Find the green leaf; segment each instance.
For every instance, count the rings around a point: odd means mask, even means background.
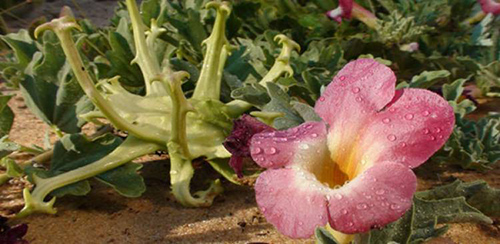
[[[128,43],[126,38],[117,32],[109,32],[109,43],[112,49],[106,52],[106,56],[110,63],[111,68],[110,73],[106,76],[111,77],[118,75],[120,76],[120,82],[128,86],[139,87],[144,86],[144,79],[140,69],[136,63],[132,64],[132,61],[135,57],[132,51],[131,46],[133,46],[133,43]]]
[[[47,124],[55,126],[64,132],[71,133],[75,133],[80,131],[81,122],[77,116],[77,104],[85,101],[89,102],[85,97],[83,92],[77,81],[73,76],[69,65],[66,61],[63,51],[59,44],[59,42],[53,33],[49,32],[45,32],[43,39],[43,48],[41,52],[35,53],[32,61],[27,68],[25,78],[20,84],[22,94],[29,109],[38,117]],[[92,107],[79,104],[80,108],[90,109]]]
[[[160,1],[158,0],[144,0],[146,1],[142,1],[140,8],[140,12],[142,16],[143,21],[146,26],[150,26],[151,24],[151,19],[157,19],[160,14],[161,10]]]
[[[111,134],[107,134],[91,141],[81,134],[73,134],[65,136],[54,145],[54,153],[49,170],[44,170],[31,167],[27,167],[26,171],[32,181],[33,173],[42,178],[50,178],[90,164],[104,157],[113,151],[122,143],[121,139]],[[112,187],[119,193],[128,197],[136,197],[142,194],[145,190],[145,186],[142,177],[135,172],[140,169],[142,165],[137,165],[132,163],[128,163],[117,168],[100,174],[96,176],[98,180]],[[83,180],[55,190],[50,194],[59,197],[69,194],[78,196],[85,195],[90,191],[90,185],[88,180]]]
[[[261,107],[270,102],[272,100],[271,99],[267,93],[267,89],[257,83],[247,83],[243,87],[236,89],[232,91],[231,96],[232,98],[245,101],[257,107]]]
[[[461,96],[464,90],[463,86],[467,80],[465,79],[457,79],[457,80],[450,84],[444,84],[442,88],[443,94],[443,96],[446,100],[451,101],[457,102],[459,97]]]
[[[0,95],[0,137],[5,137],[3,136],[8,135],[13,123],[14,115],[13,111],[10,108],[7,103],[13,97],[9,95]]]
[[[445,70],[439,70],[437,71],[425,71],[420,74],[413,77],[409,85],[410,87],[415,88],[429,88],[441,79],[449,77],[451,73],[449,71]]]
[[[208,160],[208,163],[218,172],[225,178],[231,182],[238,185],[242,184],[238,181],[238,177],[234,171],[229,165],[229,161],[226,157],[226,159],[215,158],[217,159]]]
[[[20,69],[21,70],[28,65],[32,59],[33,55],[37,50],[36,44],[29,35],[28,30],[22,29],[17,33],[13,33],[0,37],[4,41],[5,41],[14,52]]]
[[[10,154],[11,153],[20,149],[20,146],[17,144],[9,140],[7,135],[6,135],[1,138],[0,139],[0,158],[2,158]]]
[[[470,120],[458,118],[457,121],[457,125],[444,147],[433,156],[432,160],[436,162],[458,165],[465,169],[487,170],[492,168],[490,166],[500,160],[500,118],[490,117],[485,117],[476,122]]]
[[[305,121],[321,121],[321,118],[316,113],[313,107],[309,106],[308,104],[297,102],[292,102],[293,109],[297,111],[297,112],[304,120]]]
[[[418,197],[429,200],[436,200],[446,198],[464,197],[469,205],[479,210],[485,215],[493,217],[500,217],[500,189],[496,189],[489,186],[485,181],[481,180],[470,182],[464,182],[457,180],[450,184],[434,188],[434,189],[429,190],[416,193]]]
[[[117,168],[109,171],[108,171],[97,176],[96,177],[99,181],[115,189],[119,193],[124,196],[129,197],[137,197],[141,196],[146,189],[144,179],[136,172],[142,168],[142,164],[132,163],[127,163]]]
[[[319,244],[339,244],[339,243],[328,231],[328,230],[322,227],[318,227],[315,231],[315,235],[316,243]]]
[[[497,189],[490,189],[485,182],[479,181],[468,183],[464,183],[459,180],[454,183],[426,191],[416,193],[414,197],[412,208],[400,219],[379,230],[373,230],[367,234],[363,234],[359,236],[360,243],[388,243],[392,241],[400,244],[413,243],[420,243],[424,241],[444,234],[447,230],[447,225],[437,227],[442,224],[454,222],[474,222],[491,224],[492,220],[485,215],[485,212],[489,214],[498,210],[499,193]],[[484,214],[478,209],[485,210]],[[484,208],[486,205],[491,207]],[[484,201],[477,201],[481,199]]]
[[[279,130],[286,129],[297,126],[304,122],[300,115],[294,110],[291,104],[291,99],[278,85],[269,82],[267,85],[268,90],[271,101],[263,107],[262,112],[276,112],[285,114],[283,117],[276,118],[274,121],[274,127]]]

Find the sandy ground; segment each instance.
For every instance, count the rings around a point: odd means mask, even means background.
[[[142,197],[134,199],[124,198],[98,182],[92,181],[93,190],[87,197],[67,197],[57,200],[58,213],[54,215],[33,215],[25,219],[13,221],[13,223],[27,222],[29,226],[27,238],[31,243],[164,243],[313,243],[313,240],[291,240],[278,233],[262,216],[256,206],[253,189],[246,187],[235,186],[225,181],[225,191],[210,208],[198,209],[185,208],[176,203],[169,192],[168,160],[157,156],[150,156],[140,160],[145,165],[141,172],[147,185],[147,190]],[[81,16],[83,12],[97,25],[106,25],[116,1],[77,0],[78,8],[69,0],[63,1],[59,0],[37,7],[26,19],[42,15],[49,19],[57,15],[61,6],[66,5],[72,6],[76,14]],[[21,98],[13,98],[9,104],[16,114],[15,123],[10,136],[13,141],[27,145],[35,144],[42,146],[44,137],[49,128],[28,111]],[[498,218],[493,225],[463,224],[452,224],[450,229],[444,237],[433,240],[432,243],[500,244],[500,222]],[[457,170],[439,170],[423,167],[415,171],[419,176],[419,190],[450,182],[456,177],[468,181],[484,179],[494,187],[500,187],[500,164],[495,169],[486,173],[468,172]],[[23,206],[21,192],[25,182],[13,180],[0,188],[0,213],[4,215],[12,214]],[[8,21],[11,27],[19,28],[23,24],[17,21]],[[208,169],[200,170],[212,174]],[[87,128],[88,134],[93,129]]]

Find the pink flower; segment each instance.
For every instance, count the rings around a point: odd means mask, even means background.
[[[478,1],[481,6],[483,12],[487,13],[491,13],[495,15],[499,15],[500,13],[500,3],[495,1],[496,0],[478,0]]]
[[[372,28],[376,28],[378,24],[377,23],[377,19],[375,15],[361,6],[356,3],[352,0],[339,0],[339,6],[335,9],[328,11],[325,15],[341,24],[342,18],[349,19],[353,17],[363,22],[368,26]]]
[[[257,203],[267,220],[271,223],[282,233],[293,238],[306,238],[312,235],[316,227],[328,224],[334,229],[347,234],[365,232],[375,227],[380,227],[398,219],[411,207],[413,194],[416,190],[416,177],[411,169],[423,163],[443,145],[453,130],[455,117],[453,109],[441,96],[424,89],[410,89],[395,90],[396,77],[389,68],[371,59],[359,59],[348,64],[338,73],[316,104],[315,110],[323,120],[322,122],[308,122],[285,131],[267,132],[257,134],[252,137],[250,148],[251,155],[255,162],[267,170],[260,175],[255,186]]]

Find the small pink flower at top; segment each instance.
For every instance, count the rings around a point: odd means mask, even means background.
[[[478,0],[478,1],[481,6],[483,12],[487,13],[491,13],[495,15],[499,15],[500,13],[500,3],[494,0]]]
[[[361,6],[356,3],[352,0],[339,0],[339,6],[335,9],[328,11],[326,14],[328,17],[340,23],[341,23],[343,18],[347,19],[351,19],[353,17],[363,22],[371,28],[375,28],[378,26],[377,22],[378,20],[375,15]]]
[[[256,163],[268,169],[257,178],[255,187],[257,204],[267,220],[271,223],[282,233],[292,238],[306,238],[312,235],[316,227],[324,226],[328,223],[333,229],[348,234],[364,232],[377,227],[381,227],[401,217],[411,206],[417,183],[412,169],[423,163],[443,145],[453,130],[455,118],[453,109],[441,96],[427,90],[410,88],[395,90],[396,77],[390,68],[371,59],[361,59],[348,63],[331,82],[315,105],[315,110],[323,121],[319,122],[307,122],[289,130],[258,133],[251,138],[250,149],[251,156]]]

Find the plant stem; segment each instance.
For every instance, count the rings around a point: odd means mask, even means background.
[[[170,92],[172,101],[171,128],[171,138],[167,145],[171,163],[170,176],[172,192],[175,197],[182,205],[196,207],[202,207],[211,205],[215,196],[222,192],[222,188],[219,181],[215,181],[207,190],[196,193],[197,198],[192,196],[190,190],[190,182],[194,174],[194,169],[191,161],[192,159],[187,142],[187,135],[186,126],[187,128],[186,117],[187,113],[194,110],[191,105],[184,96],[181,86],[181,82],[187,73],[183,72],[178,72],[164,77],[170,85]]]
[[[278,80],[283,74],[287,74],[289,76],[293,76],[293,70],[290,65],[290,61],[291,55],[293,51],[300,51],[300,46],[294,41],[283,34],[279,34],[274,38],[281,46],[282,44],[282,49],[278,57],[273,65],[269,71],[262,79],[259,84],[266,87],[268,82],[274,82]],[[237,117],[252,107],[251,104],[241,100],[233,100],[227,104],[229,112],[231,117]]]
[[[66,15],[38,27],[35,31],[35,36],[37,36],[46,29],[50,29],[54,31],[60,40],[64,52],[76,78],[86,94],[107,119],[117,128],[126,131],[135,136],[146,141],[151,141],[161,143],[163,143],[162,137],[149,131],[145,131],[122,118],[101,94],[96,88],[91,77],[86,71],[79,52],[76,47],[71,35],[70,30],[73,28],[81,29],[75,22],[68,7],[62,10]]]
[[[33,177],[36,186],[34,190],[30,195],[29,190],[25,189],[24,193],[26,205],[16,217],[23,217],[32,213],[33,212],[38,212],[55,213],[55,209],[51,208],[55,200],[55,196],[50,202],[44,202],[45,197],[53,191],[64,186],[92,177],[120,166],[138,157],[155,151],[161,149],[161,146],[155,143],[146,142],[131,136],[129,136],[124,142],[108,155],[95,162],[65,173],[52,177],[44,179],[39,177],[34,174]]]
[[[158,62],[155,58],[154,52],[154,48],[152,46],[148,46],[145,35],[146,27],[142,20],[135,0],[126,0],[126,5],[131,19],[133,31],[134,40],[136,49],[136,56],[133,62],[137,63],[141,69],[144,77],[146,89],[146,95],[154,94],[152,86],[152,82],[157,76],[161,74],[161,70],[160,66]]]
[[[222,73],[230,46],[225,34],[226,25],[226,21],[231,11],[230,6],[228,2],[210,2],[205,6],[208,8],[215,8],[217,12],[213,30],[210,36],[205,40],[203,42],[207,47],[203,63],[203,66],[192,97],[198,100],[205,100],[210,99],[219,100],[220,96],[221,83]]]

